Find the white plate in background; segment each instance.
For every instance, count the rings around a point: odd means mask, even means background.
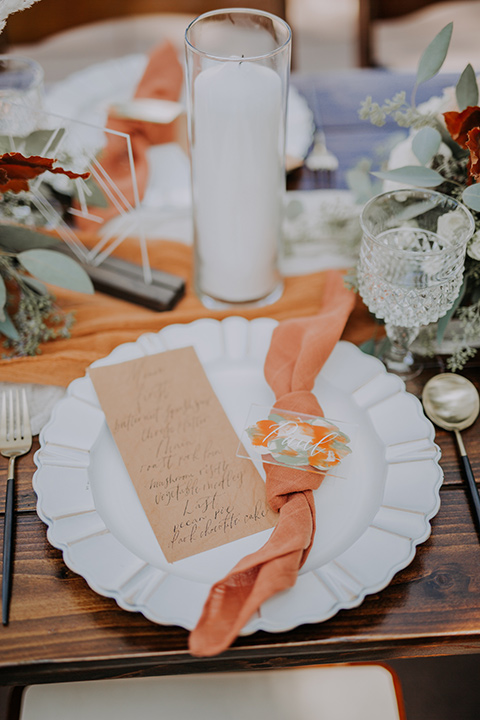
[[[103,128],[106,124],[109,106],[115,102],[124,102],[131,99],[146,67],[148,59],[146,55],[138,53],[99,63],[73,73],[68,78],[50,86],[45,102],[45,110],[50,113],[83,122]],[[173,142],[149,147],[147,152],[150,168],[150,175],[140,209],[135,211],[137,222],[134,233],[143,234],[149,239],[167,238],[174,239],[190,244],[192,240],[190,173],[189,161],[181,146]],[[315,128],[313,114],[305,98],[290,84],[288,103],[286,139],[286,153],[293,158],[305,159],[312,142]],[[97,154],[102,146],[103,133],[88,135],[89,151]],[[103,228],[103,232],[121,232],[125,217],[116,217]]]

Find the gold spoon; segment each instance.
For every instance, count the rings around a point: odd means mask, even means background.
[[[465,377],[451,373],[443,373],[433,377],[425,384],[422,395],[422,399],[425,411],[431,420],[440,427],[455,434],[470,497],[473,517],[478,532],[480,535],[480,498],[471,466],[460,432],[474,423],[479,413],[480,406],[479,395],[474,385]]]

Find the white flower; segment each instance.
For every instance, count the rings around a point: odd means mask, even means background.
[[[387,169],[391,170],[402,167],[409,166],[420,166],[422,164],[412,150],[412,141],[418,131],[413,129],[408,137],[394,146],[390,154],[387,165]],[[391,181],[385,181],[383,184],[383,189],[385,192],[395,190],[405,186],[405,184],[398,183]],[[452,153],[450,149],[446,144],[442,142],[437,153],[447,159],[452,158]]]
[[[27,9],[39,0],[0,0],[0,32],[2,32],[5,26],[8,16],[13,13],[22,10]]]
[[[439,217],[437,225],[437,233],[440,237],[452,242],[453,242],[458,235],[464,233],[466,228],[466,222],[465,213],[459,208],[444,214]]]
[[[467,249],[467,253],[471,258],[475,260],[480,261],[480,231],[477,231],[473,236],[469,243]]]
[[[455,88],[454,86],[448,86],[450,87],[444,88],[442,96],[433,96],[423,103],[418,106],[418,110],[423,114],[432,114],[437,115],[440,120],[443,120],[442,113],[450,111],[458,111],[458,107],[456,99]]]
[[[412,145],[413,134],[400,142],[392,149],[388,162],[388,169],[390,170],[409,165],[420,165],[420,162],[413,152]]]

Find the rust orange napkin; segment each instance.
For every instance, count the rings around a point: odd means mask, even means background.
[[[183,80],[183,71],[179,61],[176,49],[170,41],[165,41],[150,53],[147,66],[134,94],[134,98],[151,98],[177,101],[180,97]],[[123,119],[109,114],[106,124],[106,128],[129,134],[130,138],[135,168],[139,197],[143,198],[148,181],[149,171],[147,153],[149,146],[176,141],[178,133],[178,121],[167,124],[152,123]],[[134,199],[130,165],[125,138],[108,133],[106,145],[99,158],[103,168],[114,181],[127,200],[133,205]],[[95,213],[107,220],[117,214],[117,209],[112,206],[107,209],[95,208]],[[95,223],[79,218],[78,225],[81,229],[95,228]]]
[[[270,506],[279,513],[278,523],[269,540],[260,550],[242,559],[228,575],[212,587],[197,626],[190,634],[189,643],[190,653],[199,656],[210,656],[225,651],[247,622],[266,600],[278,592],[290,588],[295,584],[298,572],[308,556],[315,534],[315,511],[312,491],[320,486],[323,475],[265,463],[267,498]],[[333,271],[328,273],[323,291],[324,305],[316,316],[287,320],[275,329],[265,364],[265,376],[276,397],[275,407],[315,415],[323,415],[320,405],[311,391],[316,377],[342,334],[355,302],[354,294],[345,288],[341,274]]]

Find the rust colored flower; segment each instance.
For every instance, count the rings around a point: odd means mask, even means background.
[[[470,179],[476,182],[480,179],[480,127],[474,127],[468,134],[468,139],[466,143],[466,147],[470,152],[470,156],[468,164],[468,171]]]
[[[11,191],[17,193],[23,190],[29,190],[29,180],[33,179],[46,171],[63,174],[73,179],[77,178],[81,178],[85,179],[89,177],[89,173],[76,173],[72,171],[65,170],[60,167],[52,167],[57,160],[50,158],[45,158],[37,156],[24,157],[21,153],[13,152],[11,153],[6,153],[0,156],[0,192]]]
[[[468,134],[474,128],[480,127],[480,107],[476,106],[470,106],[461,112],[451,111],[443,114],[447,128],[453,140],[459,144],[462,148],[467,148]]]

